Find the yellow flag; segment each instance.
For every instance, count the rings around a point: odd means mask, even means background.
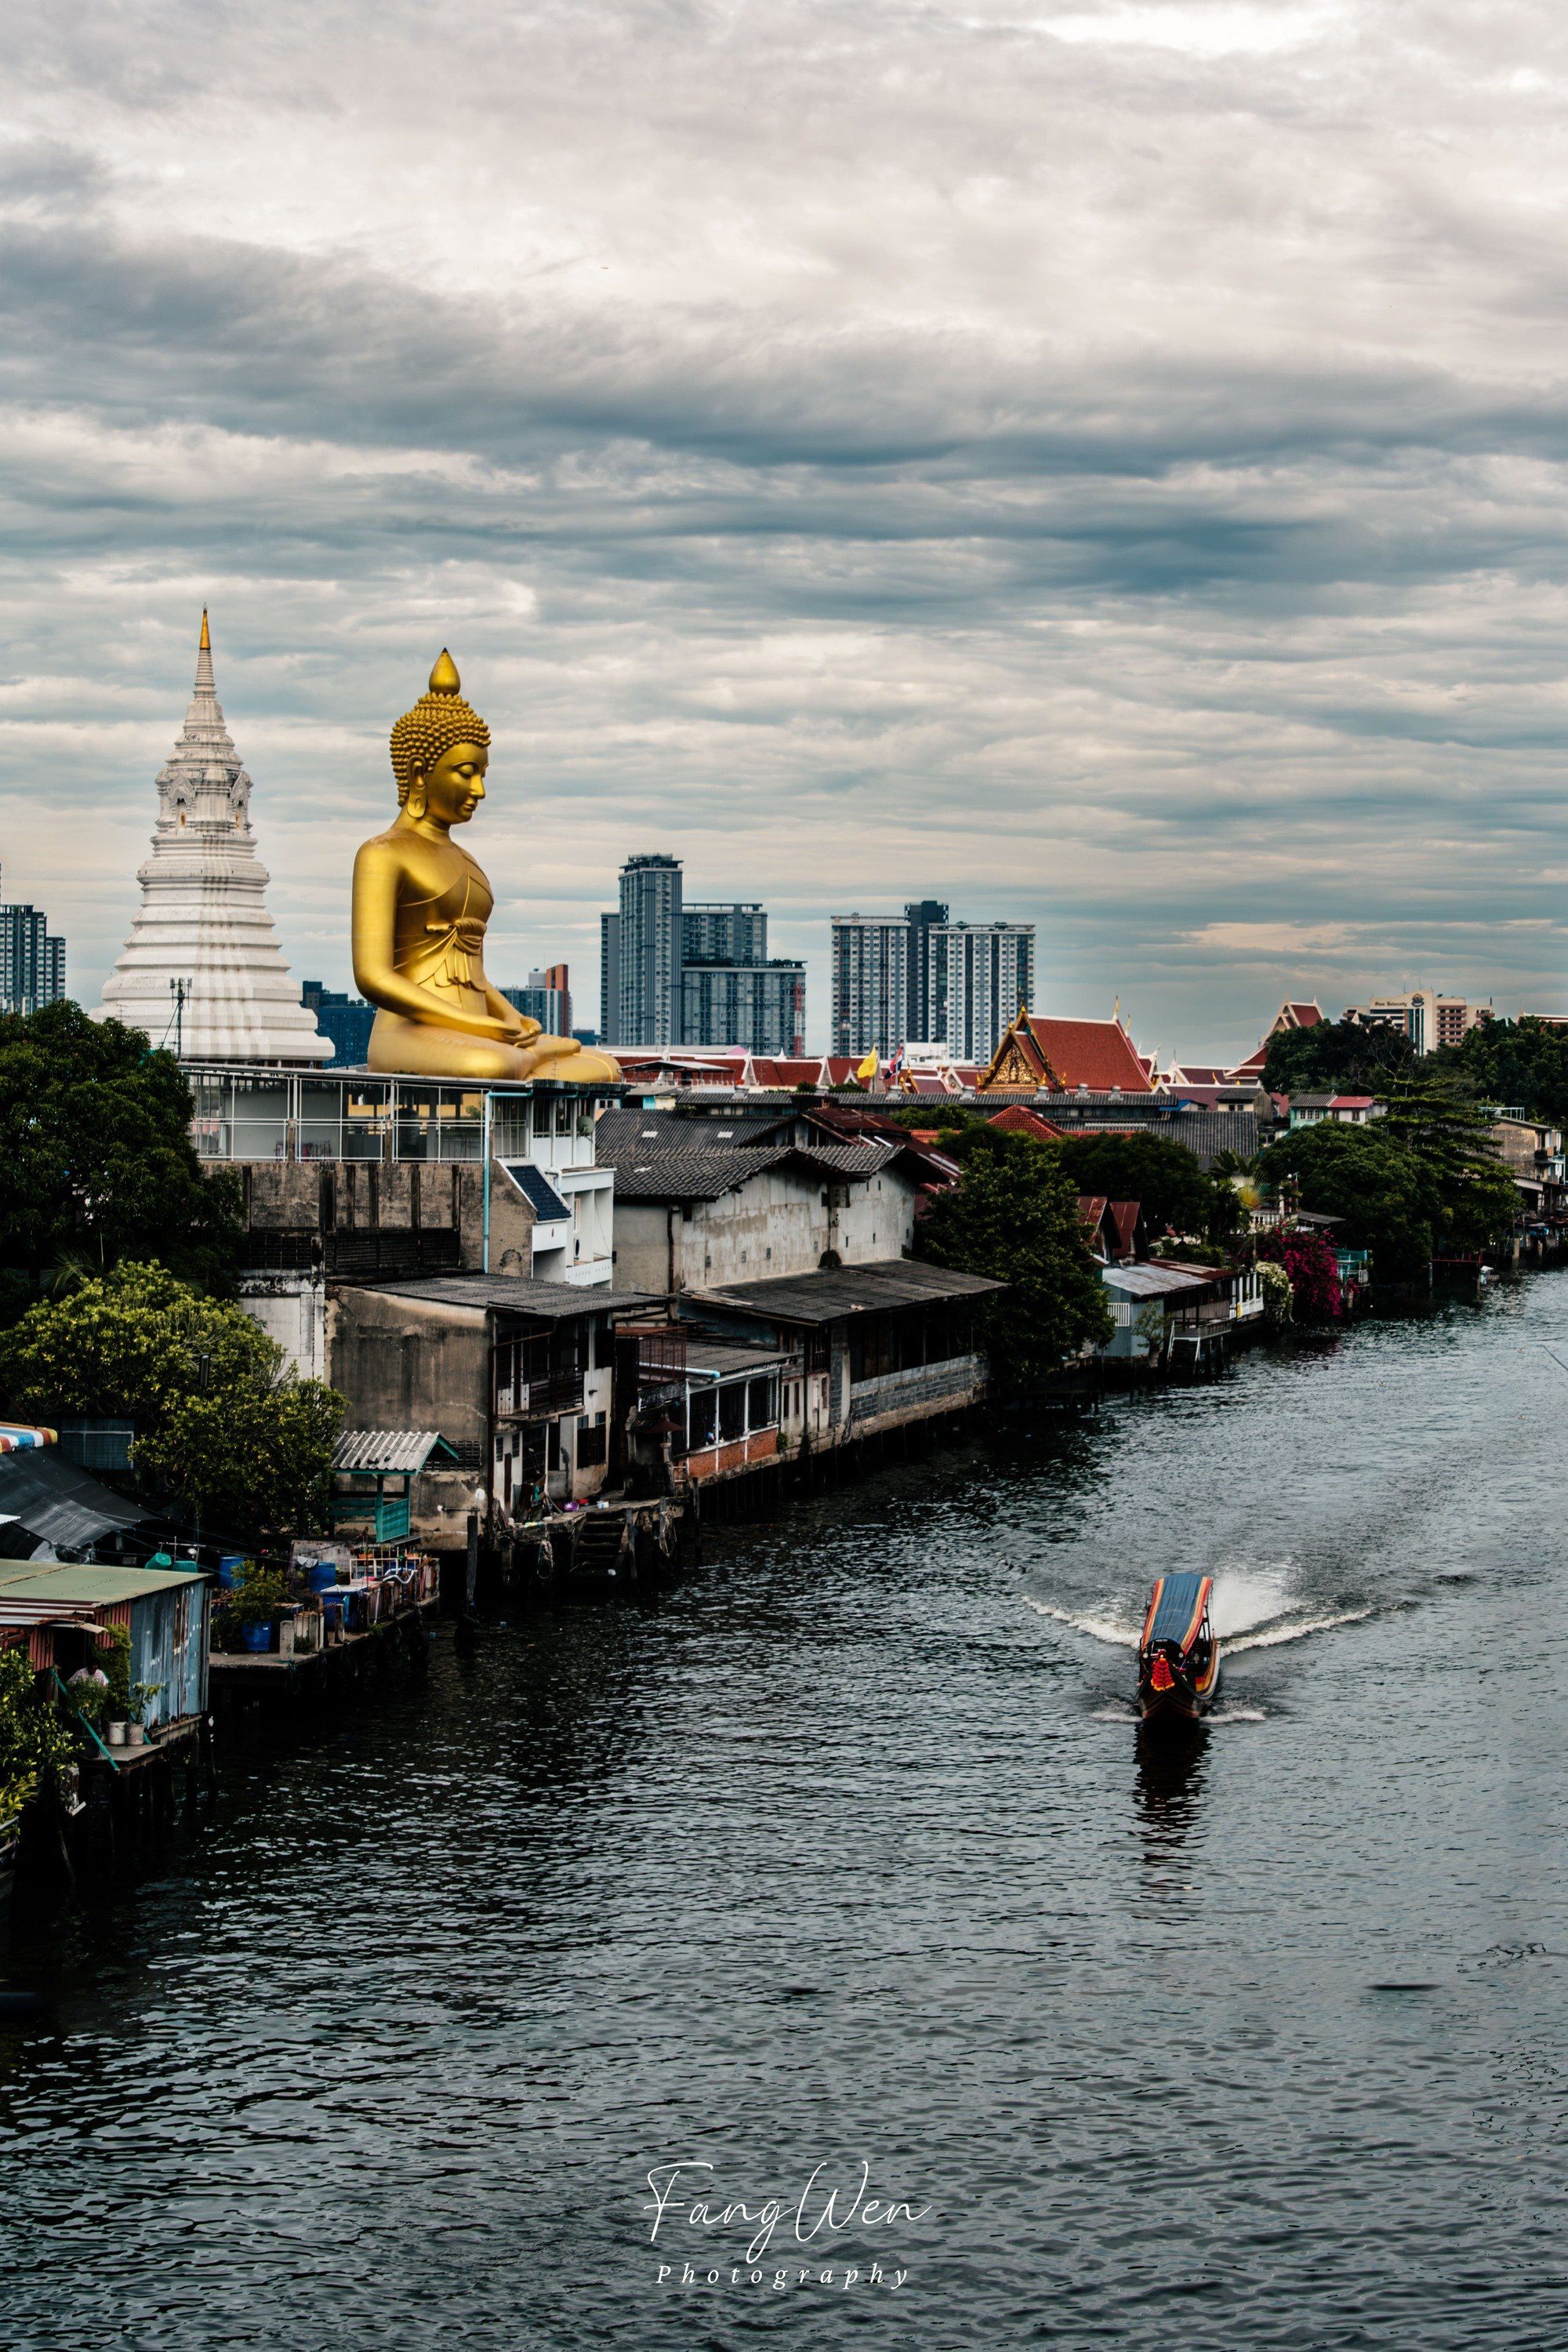
[[[873,1049],[858,1066],[856,1072],[857,1079],[861,1080],[874,1079],[878,1074],[879,1065],[877,1052]]]

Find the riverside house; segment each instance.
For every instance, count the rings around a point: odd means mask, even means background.
[[[674,1454],[692,1480],[730,1475],[773,1456],[837,1451],[917,1423],[932,1423],[967,1412],[984,1397],[988,1370],[977,1332],[976,1308],[1005,1285],[915,1261],[894,1260],[742,1283],[683,1296],[674,1302],[678,1351],[669,1368],[671,1389],[680,1391]],[[724,1392],[744,1386],[745,1403],[724,1404]]]

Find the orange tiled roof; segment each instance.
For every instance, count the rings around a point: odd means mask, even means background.
[[[1026,1026],[1047,1067],[1068,1091],[1086,1087],[1092,1092],[1152,1093],[1154,1089],[1143,1065],[1120,1020],[1064,1019],[1031,1016]]]
[[[1025,1105],[1010,1105],[993,1116],[986,1123],[1005,1132],[1026,1133],[1042,1141],[1056,1141],[1063,1139],[1064,1131]]]

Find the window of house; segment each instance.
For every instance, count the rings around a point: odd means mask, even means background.
[[[770,1374],[754,1378],[749,1382],[748,1414],[749,1427],[754,1431],[776,1424],[777,1414],[774,1398],[774,1377]]]
[[[601,1412],[586,1421],[580,1420],[577,1432],[576,1458],[579,1468],[603,1466],[606,1458],[606,1438],[605,1417]]]
[[[731,1443],[743,1437],[745,1430],[746,1384],[742,1381],[722,1386],[719,1391],[720,1418],[719,1426],[721,1442]]]
[[[692,1391],[688,1402],[688,1442],[689,1451],[700,1451],[711,1446],[714,1442],[716,1424],[716,1395],[711,1386]]]

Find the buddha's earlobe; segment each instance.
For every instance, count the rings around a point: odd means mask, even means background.
[[[412,818],[417,820],[425,817],[427,806],[426,780],[423,774],[416,771],[411,780],[406,803],[407,812]]]

